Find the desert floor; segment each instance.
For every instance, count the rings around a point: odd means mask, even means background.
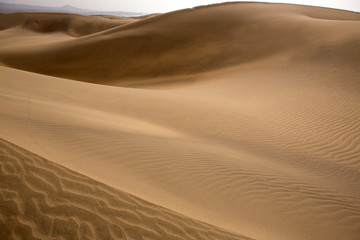
[[[286,4],[237,3],[207,6],[138,18],[129,18],[47,13],[0,14],[0,154],[0,239],[248,239],[271,240],[360,240],[360,13],[346,11]]]

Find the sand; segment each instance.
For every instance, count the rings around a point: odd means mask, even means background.
[[[10,236],[22,239],[36,238],[40,239],[53,238],[78,239],[143,239],[193,239],[248,239],[222,230],[218,228],[183,216],[176,213],[100,183],[49,161],[8,142],[0,139],[1,149],[1,182],[6,188],[1,189],[2,204],[1,209],[1,232],[4,237]]]
[[[141,18],[112,18],[108,16],[85,16],[62,14],[4,14],[0,34],[0,121],[1,155],[0,208],[1,238],[15,238],[20,234],[35,238],[96,239],[122,238],[129,239],[239,239],[298,240],[308,239],[357,240],[360,236],[360,61],[360,14],[341,10],[280,4],[238,3],[209,6]],[[41,28],[35,27],[28,21],[40,22]]]

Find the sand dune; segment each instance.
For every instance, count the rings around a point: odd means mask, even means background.
[[[81,37],[70,36],[66,31],[47,33],[33,31],[28,28],[11,27],[0,32],[4,45],[0,49],[0,58],[4,66],[0,66],[0,137],[54,162],[40,161],[49,172],[53,167],[60,180],[64,171],[76,177],[79,184],[94,182],[101,192],[78,190],[97,199],[106,198],[101,191],[105,188],[111,200],[115,194],[121,200],[129,198],[134,200],[139,208],[145,207],[145,202],[137,199],[133,195],[156,205],[162,215],[169,212],[158,205],[175,211],[174,217],[159,224],[158,232],[168,222],[182,233],[190,226],[184,215],[253,239],[286,240],[320,239],[335,240],[341,239],[356,240],[360,238],[360,93],[360,44],[360,14],[337,10],[281,4],[261,4],[247,3],[218,5],[185,10],[156,16]],[[116,223],[114,219],[117,212],[94,216],[100,225],[106,221],[122,228],[130,222],[141,228],[133,234],[140,234],[143,228],[152,229],[150,222],[134,221],[140,217],[128,205],[117,208],[128,213]],[[190,233],[217,232],[214,227],[192,220],[196,226]],[[75,203],[89,209],[98,204],[90,201]],[[15,148],[9,143],[3,143],[4,148]],[[37,176],[43,171],[34,169],[33,173]],[[97,182],[125,191],[120,192]],[[5,167],[1,176],[7,174]]]
[[[71,41],[65,44],[57,44],[34,50],[11,51],[2,53],[0,59],[6,65],[21,69],[45,74],[90,82],[120,84],[129,78],[149,78],[199,73],[250,62],[285,52],[292,57],[304,54],[304,47],[314,54],[325,50],[327,54],[338,54],[337,48],[347,48],[347,52],[341,51],[347,55],[352,55],[359,61],[358,55],[351,48],[355,46],[358,50],[359,32],[358,34],[360,14],[344,11],[288,5],[268,4],[226,4],[215,7],[199,8],[165,14],[146,19],[126,26],[120,26],[104,32]],[[64,25],[64,31],[69,32],[73,31],[70,25]],[[348,31],[336,31],[337,28],[346,28]],[[89,33],[89,29],[84,25],[84,31]],[[67,22],[67,14],[61,22]],[[43,31],[47,31],[49,27],[44,27]],[[56,16],[57,21],[61,18]],[[352,43],[350,47],[346,46]]]
[[[65,239],[208,239],[249,239],[222,230],[218,228],[183,216],[120,191],[107,186],[49,161],[1,139],[0,141],[1,167],[1,185],[0,193],[2,202],[0,210],[0,235],[2,239],[20,238],[31,239],[60,238]]]

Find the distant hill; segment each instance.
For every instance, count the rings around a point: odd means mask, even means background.
[[[97,11],[78,8],[68,5],[67,5],[60,7],[51,7],[37,6],[21,4],[1,3],[0,1],[0,13],[4,13],[27,12],[51,12],[72,13],[86,15],[107,15],[122,16],[126,17],[139,16],[145,15],[145,13],[130,12],[114,11]]]

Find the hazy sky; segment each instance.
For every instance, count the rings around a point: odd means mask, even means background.
[[[165,12],[202,5],[222,2],[224,1],[208,0],[133,0],[60,0],[0,0],[0,2],[16,3],[45,6],[51,6],[53,7],[67,5],[71,5],[77,7],[94,10],[124,11],[144,12],[148,13],[157,12]],[[350,10],[360,12],[360,0],[276,0],[268,1],[264,0],[258,2],[282,2],[299,4],[320,6]]]

